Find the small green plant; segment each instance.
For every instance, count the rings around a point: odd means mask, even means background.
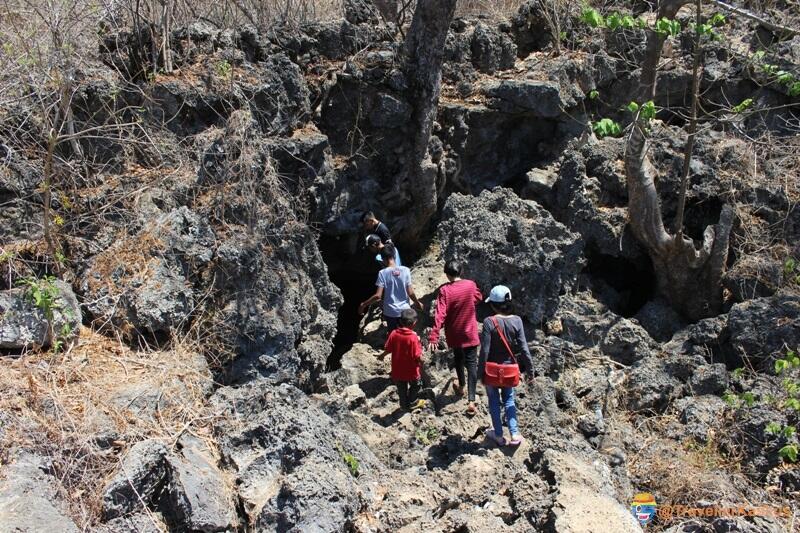
[[[440,433],[438,429],[432,426],[426,426],[426,427],[418,429],[415,434],[415,438],[417,442],[425,446],[426,446],[437,440],[440,437]]]
[[[216,63],[216,71],[218,75],[223,78],[227,78],[231,75],[232,71],[232,67],[230,63],[226,60],[222,60]]]
[[[360,464],[357,458],[352,454],[343,449],[340,443],[337,443],[337,447],[341,457],[344,462],[347,466],[350,472],[353,477],[358,477],[360,472],[359,473]]]
[[[753,98],[747,98],[732,108],[733,112],[738,114],[741,113],[753,105]]]
[[[720,26],[726,23],[726,17],[720,13],[715,13],[709,20],[708,22],[713,26]]]
[[[41,279],[30,276],[19,280],[17,284],[25,287],[25,295],[27,299],[43,312],[48,321],[52,322],[57,305],[56,301],[59,295],[59,289],[55,285],[56,278],[52,276],[47,276]]]
[[[665,18],[660,18],[662,19],[657,20],[655,27],[655,31],[660,34],[664,36],[670,36],[674,37],[680,34],[681,29],[681,25],[679,21]]]
[[[785,461],[795,463],[798,459],[798,454],[799,450],[797,444],[787,444],[781,448],[778,452],[779,456]]]
[[[741,367],[740,367],[735,369],[732,372],[733,377],[737,379],[741,379],[743,377],[745,368]]]
[[[595,134],[600,138],[608,136],[617,137],[622,134],[622,127],[616,122],[609,118],[604,118],[593,124],[592,128]]]
[[[788,96],[793,97],[800,96],[800,81],[796,81],[789,87],[788,92]]]
[[[614,12],[605,19],[606,25],[609,29],[614,30],[621,28],[624,29],[632,29],[636,26],[636,22],[634,18],[630,15],[622,15],[618,12]]]
[[[594,28],[601,27],[605,26],[605,21],[603,17],[596,9],[587,7],[583,11],[579,19],[582,22]]]
[[[793,368],[800,368],[800,358],[794,350],[788,350],[785,358],[775,360],[774,365],[774,369],[776,374],[780,374],[786,370]]]
[[[766,426],[764,431],[768,434],[775,436],[780,434],[781,432],[781,425],[775,422],[769,422]]]
[[[733,391],[727,390],[722,394],[722,398],[729,406],[735,407],[738,403],[738,397]]]
[[[598,98],[599,96],[599,92],[596,90],[591,90],[588,95],[588,97],[590,100],[594,100]]]
[[[747,407],[752,407],[755,403],[756,399],[753,393],[748,391],[741,394],[740,397]]]

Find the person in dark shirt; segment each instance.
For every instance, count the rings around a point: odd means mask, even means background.
[[[392,237],[388,227],[382,222],[378,220],[373,211],[366,211],[361,218],[363,243],[369,234],[374,234],[380,237],[382,243],[385,245],[392,242]]]
[[[520,373],[532,380],[533,374],[533,364],[525,336],[522,320],[519,316],[511,314],[511,292],[507,287],[500,285],[493,287],[486,302],[490,304],[495,314],[484,319],[481,337],[481,344],[478,365],[478,374],[483,381],[485,374],[486,361],[503,364],[512,364],[515,358],[520,368]],[[484,381],[494,430],[487,430],[487,436],[499,444],[517,446],[524,440],[518,429],[513,387],[495,387],[487,385]],[[512,440],[507,441],[503,435],[503,425],[501,415],[501,398]],[[513,359],[496,328],[502,328],[503,333],[515,355]]]

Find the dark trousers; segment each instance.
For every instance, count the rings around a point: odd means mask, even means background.
[[[472,347],[453,348],[454,360],[454,365],[460,387],[464,387],[465,381],[465,366],[467,372],[468,398],[470,402],[474,402],[476,398],[477,368],[478,356],[478,346],[470,346]]]
[[[400,317],[390,317],[384,314],[383,317],[386,321],[387,325],[387,335],[399,327]]]
[[[417,399],[419,391],[419,383],[417,379],[413,381],[395,381],[400,401],[400,404],[403,409],[409,410],[411,406]]]

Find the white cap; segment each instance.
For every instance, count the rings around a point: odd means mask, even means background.
[[[509,288],[503,285],[497,285],[492,288],[490,292],[489,297],[484,301],[487,303],[493,302],[494,303],[503,303],[511,300],[511,292]]]

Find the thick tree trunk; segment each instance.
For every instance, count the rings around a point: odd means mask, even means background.
[[[411,83],[411,101],[414,107],[412,122],[414,137],[412,141],[410,166],[408,170],[408,182],[403,184],[403,188],[410,193],[412,203],[411,208],[397,226],[397,232],[402,240],[415,241],[425,229],[437,209],[437,186],[438,165],[432,161],[428,149],[432,128],[436,115],[441,87],[441,72],[444,56],[444,45],[450,23],[454,15],[456,0],[419,0],[404,46],[406,58],[406,73]]]
[[[690,320],[696,320],[717,314],[721,310],[722,300],[721,278],[726,265],[730,233],[733,222],[733,209],[729,206],[724,207],[718,224],[705,230],[703,242],[699,250],[692,240],[683,236],[682,228],[677,228],[676,235],[671,234],[665,229],[655,182],[656,173],[648,157],[647,123],[645,119],[637,117],[627,142],[625,157],[625,167],[629,198],[628,202],[630,223],[634,233],[647,249],[654,266],[659,292],[670,301],[672,306]],[[648,30],[646,55],[641,70],[638,102],[643,103],[655,98],[657,69],[665,37],[652,30]],[[658,18],[673,19],[680,8],[691,0],[666,0],[659,5]],[[691,145],[684,156],[691,157]]]

